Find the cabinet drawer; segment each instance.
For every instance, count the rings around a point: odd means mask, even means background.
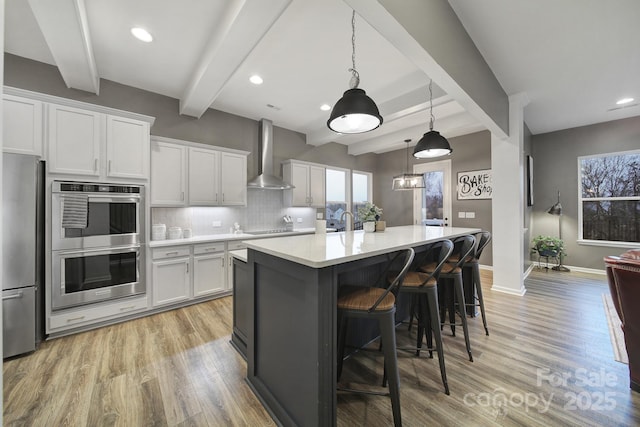
[[[148,301],[146,296],[140,298],[130,299],[108,304],[87,308],[82,308],[60,314],[53,313],[50,318],[50,326],[51,330],[62,329],[67,329],[78,326],[90,324],[94,322],[127,315],[131,313],[147,309],[148,305]]]
[[[190,255],[190,246],[187,245],[183,246],[170,247],[156,248],[152,249],[152,259],[154,260],[170,258],[181,257]]]
[[[202,244],[198,245],[194,245],[194,255],[206,254],[210,253],[221,252],[225,250],[225,242],[215,242],[217,243]]]
[[[228,249],[229,251],[242,249],[246,249],[247,247],[245,243],[237,241],[229,241],[228,244]]]

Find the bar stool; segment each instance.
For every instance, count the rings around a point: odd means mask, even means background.
[[[462,265],[464,275],[471,273],[471,287],[466,296],[470,296],[470,302],[466,302],[465,306],[470,307],[473,311],[473,315],[475,315],[475,307],[480,307],[481,314],[484,328],[487,336],[489,335],[485,313],[480,274],[479,263],[479,259],[484,249],[492,239],[491,232],[484,231],[475,234],[476,244],[474,253],[465,259]]]
[[[338,388],[341,391],[379,395],[389,395],[391,399],[393,417],[395,426],[402,426],[401,417],[399,386],[399,373],[397,363],[395,328],[396,295],[414,258],[414,250],[410,248],[398,252],[394,254],[377,281],[372,287],[341,285],[339,291],[337,305],[339,330],[338,337],[338,356],[337,377],[340,378],[343,364],[345,343],[349,318],[367,318],[377,320],[380,328],[382,349],[384,354],[384,372],[390,374],[389,393]],[[386,288],[379,287],[387,280],[390,273],[395,276]]]
[[[446,374],[443,346],[440,326],[438,300],[438,281],[441,270],[453,249],[453,243],[447,239],[433,244],[421,255],[422,259],[434,258],[437,263],[432,273],[425,273],[418,271],[409,271],[405,276],[400,292],[410,294],[415,304],[412,303],[412,310],[415,310],[415,317],[417,318],[418,328],[415,347],[398,347],[399,350],[415,350],[417,357],[422,349],[423,337],[427,337],[427,347],[430,357],[433,357],[432,352],[435,348],[437,352],[442,381],[447,395],[450,395]],[[435,347],[432,341],[432,334],[435,339]]]
[[[440,310],[440,320],[441,328],[449,324],[453,336],[455,336],[455,326],[460,324],[463,328],[466,348],[470,361],[473,361],[465,311],[465,304],[462,273],[462,264],[474,249],[475,239],[473,235],[467,235],[456,238],[452,240],[454,247],[451,255],[442,267],[439,277],[439,283],[445,284],[439,288],[439,295],[441,299]],[[432,273],[435,269],[437,264],[432,262],[418,268],[425,273]],[[455,306],[456,300],[459,307],[461,323],[457,324],[455,318],[456,310]],[[449,317],[448,323],[446,320],[446,314],[448,311]],[[450,291],[453,286],[453,292]]]

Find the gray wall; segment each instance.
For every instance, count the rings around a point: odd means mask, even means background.
[[[259,125],[257,121],[211,109],[207,110],[200,119],[179,115],[179,100],[106,80],[100,81],[100,95],[67,88],[58,71],[57,67],[5,53],[5,66],[4,85],[33,91],[152,116],[156,118],[150,134],[213,145],[250,151],[247,164],[249,179],[257,174],[259,156],[254,155],[257,150]],[[347,146],[333,143],[317,147],[306,144],[306,135],[274,126],[274,174],[282,177],[281,162],[290,158],[317,162],[334,166],[373,172],[376,155],[372,154],[355,157],[347,154]]]
[[[492,209],[491,200],[457,200],[457,194],[455,184],[458,172],[491,168],[491,136],[488,130],[476,133],[448,139],[454,152],[450,156],[452,167],[452,214],[451,225],[462,227],[475,227],[491,231],[492,221]],[[392,191],[391,186],[393,176],[406,171],[407,153],[405,149],[378,155],[376,171],[374,178],[374,202],[384,209],[383,217],[387,222],[387,226],[406,225],[413,223],[412,191]],[[490,245],[484,252],[480,262],[485,265],[492,265],[492,251]],[[466,219],[457,218],[458,211],[468,212],[472,211],[476,213],[476,219]],[[423,159],[419,161],[410,156],[409,169],[413,170],[413,164],[426,163]],[[431,161],[438,161],[444,158],[438,158]]]
[[[593,269],[604,269],[603,257],[607,255],[618,255],[626,250],[622,248],[578,245],[576,241],[578,237],[578,172],[577,157],[583,156],[638,149],[640,145],[640,117],[631,118],[553,132],[533,136],[532,141],[534,161],[534,181],[535,203],[533,211],[533,229],[531,235],[558,235],[558,217],[546,214],[546,210],[556,202],[558,189],[561,193],[561,202],[563,207],[562,226],[562,233],[568,255],[563,262],[567,265]]]

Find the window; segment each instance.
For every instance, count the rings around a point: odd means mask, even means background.
[[[348,188],[347,183],[348,170],[326,168],[326,218],[328,226],[340,228],[344,227],[344,222],[340,220],[343,213],[349,210],[347,193]]]
[[[578,162],[580,187],[579,194],[579,239],[586,241],[606,242],[616,245],[611,242],[640,242],[640,151],[613,153],[603,155],[579,157]]]
[[[360,222],[358,218],[358,208],[364,205],[368,201],[372,201],[372,174],[368,172],[352,171],[348,169],[331,168],[326,167],[326,218],[328,227],[344,230],[346,226],[346,222],[349,218],[342,218],[342,214],[346,211],[352,212],[354,216],[353,222],[356,229],[361,228]]]
[[[364,206],[367,201],[372,201],[372,173],[364,172],[352,171],[352,198],[353,204],[354,222],[361,222],[358,217],[358,211],[360,207]]]

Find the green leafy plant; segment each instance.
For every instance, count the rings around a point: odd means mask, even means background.
[[[563,257],[567,255],[564,246],[564,242],[560,239],[555,237],[542,235],[538,235],[533,239],[532,244],[533,244],[532,251],[537,252],[541,256],[553,256],[553,257],[562,255]]]
[[[371,221],[376,221],[380,219],[382,215],[382,209],[371,203],[367,201],[364,206],[360,207],[358,210],[358,217],[362,222]]]

